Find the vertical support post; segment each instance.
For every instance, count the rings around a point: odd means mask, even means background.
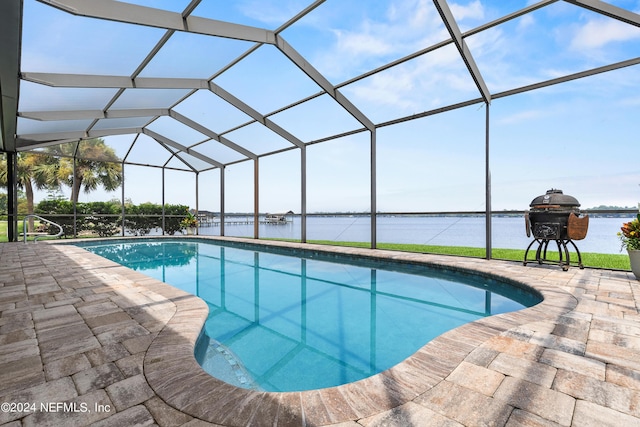
[[[306,244],[307,240],[307,174],[307,155],[306,146],[302,146],[300,150],[301,156],[301,242]]]
[[[196,214],[195,212],[196,219],[198,218],[199,214],[199,172],[195,172],[195,202],[196,200],[195,208]],[[195,234],[198,235],[199,233],[199,222],[198,224],[197,222]]]
[[[370,182],[371,212],[370,211],[371,219],[371,248],[376,250],[377,244],[377,183],[376,174],[377,176],[376,167],[376,152],[377,154],[376,145],[376,130],[375,128],[371,131],[370,152]]]
[[[121,234],[124,238],[125,232],[125,212],[126,214],[125,205],[125,165],[124,160],[121,165],[122,174],[121,193]]]
[[[225,166],[220,169],[220,236],[225,236],[225,170]]]
[[[254,225],[254,239],[259,239],[259,160],[257,157],[254,161],[254,213],[253,217]]]
[[[8,242],[16,242],[18,237],[17,228],[17,152],[6,152],[7,172],[7,203],[8,225]]]
[[[485,102],[486,109],[485,132],[485,227],[486,237],[485,246],[486,250],[485,255],[486,259],[492,259],[492,217],[491,213],[492,209],[491,202],[491,183],[490,160],[490,102]]]
[[[80,189],[76,187],[77,180],[76,175],[77,169],[76,171],[77,161],[77,154],[80,143],[81,142],[77,142],[75,150],[73,156],[73,167],[72,174],[73,172],[72,185],[73,209],[73,235],[75,239],[77,236],[77,199],[79,199],[79,191]]]
[[[166,227],[165,218],[165,202],[166,204],[165,197],[165,169],[166,168],[162,167],[161,172],[161,189],[162,211],[162,235],[165,235],[165,225]]]

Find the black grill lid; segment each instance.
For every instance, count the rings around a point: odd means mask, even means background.
[[[563,194],[562,190],[556,189],[550,189],[543,195],[537,197],[531,202],[530,207],[543,207],[546,205],[552,205],[566,207],[576,207],[581,206],[577,199],[572,196]]]

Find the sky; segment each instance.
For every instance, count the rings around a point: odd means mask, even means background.
[[[636,206],[640,199],[640,120],[640,64],[512,96],[493,99],[488,108],[483,103],[376,129],[376,209],[382,212],[476,211],[485,209],[485,154],[488,134],[492,210],[526,209],[533,198],[555,187],[577,198],[585,209],[601,205]],[[640,29],[559,0],[532,13],[464,38],[491,95],[640,56]],[[450,38],[433,3],[427,0],[327,0],[280,35],[333,85],[340,85],[369,71]],[[76,17],[33,0],[26,0],[21,71],[130,76],[163,35],[161,29]],[[374,123],[378,124],[481,97],[456,47],[451,44],[340,88],[340,92]],[[307,212],[365,212],[371,209],[371,139],[367,131],[307,146]],[[274,46],[264,45],[212,81],[264,115],[318,92],[320,87],[297,68]],[[177,32],[141,72],[140,77],[186,77],[208,79],[254,44],[248,42]],[[173,108],[212,130],[258,154],[290,148],[292,144],[258,124],[235,129],[250,118],[212,93],[202,89]],[[154,121],[148,128],[228,165],[225,174],[225,211],[252,212],[254,204],[254,162],[234,163],[244,156],[211,140],[167,116]],[[363,127],[358,121],[327,94],[273,115],[269,118],[306,144]],[[301,154],[298,148],[259,158],[259,212],[301,211]],[[311,3],[299,0],[260,0],[222,1],[203,0],[192,15],[274,30]],[[19,111],[104,109],[117,90],[53,88],[22,81]],[[122,135],[104,138],[120,157],[134,163],[187,169],[182,163],[148,136]],[[448,1],[459,28],[465,32],[534,3],[523,0]],[[158,168],[125,166],[125,197],[136,203],[162,203],[162,171]],[[127,89],[112,108],[167,108],[189,93],[185,90]],[[164,202],[196,206],[195,175],[190,172],[166,169]],[[198,169],[198,203],[200,210],[220,210],[220,172],[191,157]],[[18,134],[38,133],[44,129],[73,130],[89,126],[90,120],[43,122],[21,118],[18,123]],[[180,12],[188,1],[139,0],[131,3]],[[149,117],[99,122],[95,129],[144,125]],[[98,191],[80,197],[81,202],[121,197],[121,191],[109,194]],[[640,0],[616,0],[610,4],[640,14]]]

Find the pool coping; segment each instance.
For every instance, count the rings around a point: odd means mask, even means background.
[[[552,283],[547,283],[542,276],[523,275],[521,269],[512,268],[513,275],[497,273],[492,263],[480,264],[476,260],[449,256],[439,256],[380,250],[273,241],[253,241],[249,239],[208,236],[189,236],[184,238],[240,243],[244,245],[292,248],[421,264],[493,276],[528,287],[542,294],[544,300],[538,305],[515,312],[496,315],[463,325],[441,335],[428,343],[408,358],[384,372],[352,383],[324,389],[294,392],[268,392],[245,389],[230,385],[207,374],[195,360],[194,349],[208,312],[207,306],[201,299],[189,294],[176,298],[176,289],[168,285],[153,287],[153,291],[172,300],[177,308],[175,313],[151,344],[144,358],[144,374],[148,383],[157,395],[168,404],[182,412],[211,423],[234,426],[250,425],[253,420],[272,419],[283,425],[289,424],[326,425],[357,420],[377,415],[413,401],[443,381],[477,348],[490,339],[525,324],[554,319],[574,309],[579,302],[574,296]],[[505,263],[506,271],[517,263]],[[537,271],[529,268],[526,273]]]

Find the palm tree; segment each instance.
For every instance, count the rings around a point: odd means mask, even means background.
[[[120,187],[122,183],[122,169],[121,160],[116,154],[113,148],[106,145],[102,138],[81,141],[76,151],[76,144],[64,144],[56,146],[47,147],[46,152],[53,156],[59,156],[59,161],[54,170],[50,169],[46,174],[50,176],[54,172],[58,182],[70,187],[72,191],[70,200],[76,203],[82,188],[86,194],[95,190],[101,185],[106,191],[112,191]],[[75,163],[75,180],[74,177],[74,153],[76,158]]]
[[[70,200],[77,203],[81,188],[87,193],[101,186],[110,191],[117,189],[122,184],[122,165],[114,150],[105,144],[104,140],[98,138],[83,141],[78,144],[64,144],[47,147],[42,153],[28,152],[21,152],[17,154],[17,172],[16,183],[19,189],[24,190],[27,201],[27,214],[34,214],[34,189],[58,189],[62,183],[72,189]],[[0,164],[0,185],[7,185],[7,165],[3,160]],[[29,231],[33,231],[33,219],[29,223]],[[74,179],[74,154],[76,155],[75,180]]]
[[[48,156],[39,153],[19,152],[17,156],[16,166],[17,170],[16,184],[19,189],[24,190],[27,202],[27,214],[34,214],[34,188],[39,189],[53,189],[58,187],[57,182],[50,177],[46,171],[55,161]],[[4,161],[0,163],[0,184],[6,186],[8,182],[8,176],[7,165]],[[29,231],[33,231],[34,225],[32,217],[28,222]]]

